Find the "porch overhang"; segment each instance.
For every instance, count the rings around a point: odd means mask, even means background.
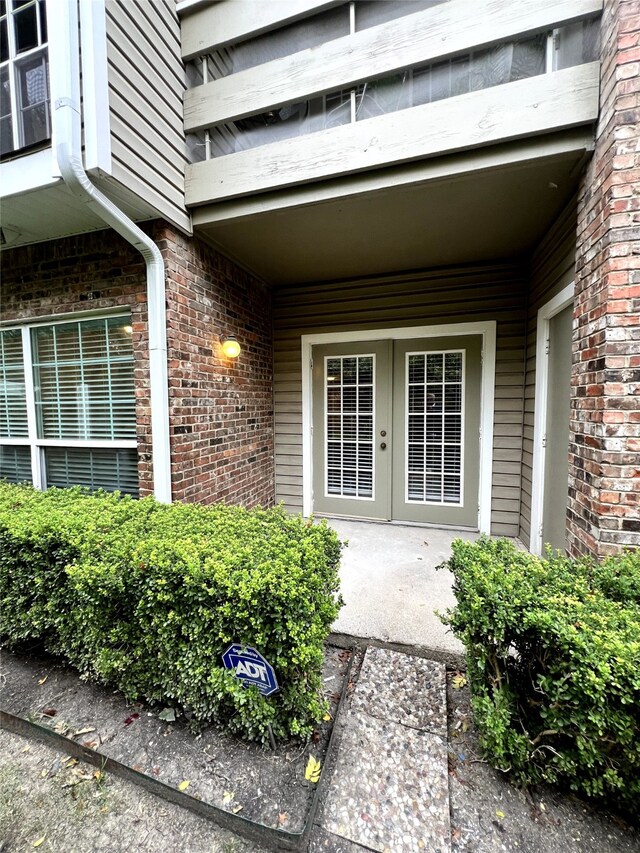
[[[202,206],[192,210],[194,233],[272,284],[286,284],[346,278],[525,255],[530,252],[575,192],[584,163],[592,148],[593,129],[589,126],[547,136],[485,148],[363,174]]]

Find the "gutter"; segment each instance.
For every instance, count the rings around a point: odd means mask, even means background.
[[[52,13],[48,17],[53,143],[56,160],[63,180],[71,192],[95,214],[139,251],[145,260],[147,289],[153,481],[155,498],[161,503],[172,503],[171,486],[165,293],[165,272],[163,258],[156,244],[121,210],[92,183],[84,169],[82,157],[78,6],[76,0],[47,5]]]

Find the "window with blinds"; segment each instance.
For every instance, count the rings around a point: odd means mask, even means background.
[[[22,333],[20,329],[1,330],[0,338],[0,438],[28,438],[28,426],[25,385],[22,337]]]
[[[138,494],[134,377],[130,319],[124,317],[108,317],[97,319],[33,326],[29,331],[23,352],[23,329],[3,330],[0,334],[0,446],[0,477],[16,482],[30,480],[41,487],[82,485],[92,489],[119,490],[132,495]],[[33,376],[32,386],[25,379]]]
[[[133,372],[133,356],[130,329],[119,317],[82,322],[33,328],[32,333],[32,345],[36,411],[39,437],[58,439],[122,439],[135,438],[135,402]]]

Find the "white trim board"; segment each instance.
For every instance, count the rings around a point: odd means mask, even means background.
[[[529,551],[540,556],[542,552],[542,527],[544,496],[544,481],[545,449],[543,441],[547,416],[549,373],[549,355],[547,351],[547,343],[549,336],[549,321],[573,302],[575,287],[573,281],[539,309],[537,316],[536,339],[536,359],[534,417],[534,437],[532,479],[532,492]]]
[[[481,394],[479,495],[478,528],[481,533],[490,534],[491,514],[491,493],[493,458],[493,433],[495,386],[496,340],[496,321],[484,321],[452,324],[376,329],[301,335],[302,373],[302,436],[303,458],[303,514],[308,517],[312,512],[312,377],[311,358],[313,345],[360,341],[387,340],[406,340],[414,338],[433,338],[450,336],[483,335],[483,347]]]

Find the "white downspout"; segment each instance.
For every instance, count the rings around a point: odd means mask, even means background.
[[[165,295],[165,274],[163,258],[156,244],[108,198],[92,184],[84,169],[82,159],[78,21],[78,8],[76,0],[48,3],[48,22],[53,141],[57,163],[64,181],[74,195],[140,252],[145,260],[147,286],[152,453],[154,492],[156,499],[164,503],[171,503],[171,487]]]

